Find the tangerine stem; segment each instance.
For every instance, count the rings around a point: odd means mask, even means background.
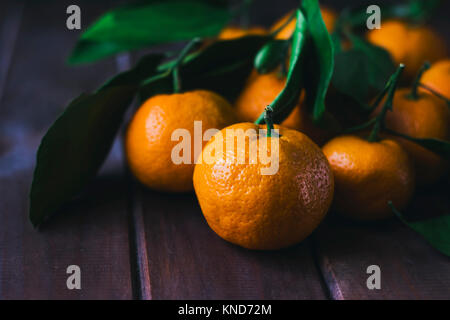
[[[424,72],[430,68],[430,64],[427,60],[421,67],[418,72],[412,86],[410,95],[409,96],[410,99],[417,100],[418,98],[418,87],[420,83],[420,80]]]
[[[375,100],[371,106],[369,106],[368,111],[369,112],[371,112],[375,110],[383,99],[388,91],[391,85],[391,81],[392,79],[390,78],[381,92],[376,96]]]
[[[386,100],[380,113],[376,117],[375,123],[370,135],[368,139],[369,142],[374,142],[379,140],[379,132],[384,125],[385,116],[388,110],[392,110],[392,103],[394,96],[395,90],[396,90],[399,78],[404,68],[404,64],[400,64],[396,71],[389,80],[390,85],[388,91],[388,95]]]
[[[267,137],[271,137],[272,130],[274,129],[273,122],[272,113],[273,115],[273,110],[271,106],[267,106],[265,109],[264,116],[264,121],[265,119],[267,133],[266,134]]]
[[[173,78],[173,83],[174,93],[179,93],[181,90],[181,79],[179,75],[179,67],[183,61],[186,56],[191,50],[201,39],[197,37],[188,42],[186,46],[182,49],[175,62],[171,70]]]

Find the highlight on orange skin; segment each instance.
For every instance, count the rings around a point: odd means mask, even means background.
[[[347,217],[359,220],[379,220],[393,217],[392,211],[388,205],[388,201],[392,201],[395,206],[401,210],[407,206],[413,195],[415,183],[414,168],[411,159],[399,143],[392,139],[384,139],[378,142],[369,142],[360,136],[352,135],[342,135],[330,140],[322,149],[330,164],[335,178],[335,189],[334,208],[341,214]]]
[[[235,39],[246,36],[253,35],[265,35],[267,34],[267,30],[265,28],[257,26],[251,27],[246,29],[236,26],[228,26],[223,29],[222,30],[218,36],[218,39],[223,40],[230,40]]]
[[[450,99],[450,59],[443,59],[445,60],[440,60],[433,64],[430,69],[424,72],[421,78],[420,82],[440,94],[444,96],[448,99]],[[424,89],[423,90],[428,91]]]
[[[424,62],[428,61],[432,63],[446,57],[448,53],[445,42],[434,30],[426,26],[418,26],[409,24],[399,20],[389,20],[381,23],[381,29],[375,29],[368,32],[367,37],[368,41],[374,44],[384,48],[390,53],[393,59],[396,64],[403,63],[406,67],[404,72],[405,78],[413,78]]]

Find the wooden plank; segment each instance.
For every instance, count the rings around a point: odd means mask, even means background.
[[[3,98],[0,103],[0,236],[0,299],[117,299],[132,298],[131,278],[127,221],[127,203],[120,144],[116,144],[101,174],[80,199],[65,209],[38,232],[34,230],[28,220],[28,194],[34,162],[36,148],[45,130],[62,110],[65,104],[83,91],[94,89],[104,80],[115,72],[114,60],[90,66],[71,68],[64,65],[64,61],[74,44],[79,33],[65,29],[65,10],[71,1],[59,1],[44,4],[31,2],[26,3],[22,24],[9,70]],[[68,290],[66,286],[66,268],[73,264],[81,267],[81,290]],[[100,5],[86,1],[81,4],[84,27],[106,7],[105,2]]]
[[[318,231],[315,238],[316,247],[319,264],[326,280],[333,299],[450,299],[450,259],[434,249],[416,233],[395,220],[388,221],[384,223],[361,224],[341,219],[337,217],[331,217]],[[409,215],[413,217],[450,212],[450,204],[448,200],[448,186],[443,188],[441,194],[423,193],[419,195],[413,203]],[[365,272],[370,265],[379,265],[381,272],[381,290],[368,290],[366,283],[367,279],[370,275]]]
[[[154,299],[322,299],[326,298],[316,266],[313,259],[308,241],[291,248],[274,252],[262,252],[246,250],[225,242],[210,229],[203,217],[194,194],[175,195],[155,192],[147,189],[142,189],[142,205],[147,243],[152,295]]]

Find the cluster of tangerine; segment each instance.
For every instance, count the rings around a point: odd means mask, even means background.
[[[343,128],[331,113],[324,113],[330,125],[326,128],[316,126],[306,110],[303,93],[291,114],[282,122],[277,135],[257,135],[257,139],[279,139],[279,170],[275,175],[260,175],[260,164],[253,165],[236,163],[237,154],[242,151],[248,159],[248,144],[227,150],[212,163],[184,164],[175,165],[171,159],[171,150],[177,142],[171,141],[171,132],[182,127],[193,133],[194,121],[202,121],[204,130],[215,128],[220,130],[272,128],[271,124],[257,125],[252,123],[285,87],[286,77],[281,71],[263,74],[253,71],[241,93],[234,103],[234,107],[222,97],[210,91],[201,90],[150,97],[138,110],[129,125],[126,137],[126,150],[129,167],[138,180],[152,189],[173,192],[187,192],[195,189],[202,211],[210,227],[225,240],[250,249],[276,249],[292,245],[303,240],[315,229],[325,216],[333,202],[335,210],[353,219],[366,220],[384,219],[393,216],[387,202],[392,202],[398,210],[405,208],[413,195],[416,184],[422,186],[435,183],[448,172],[448,161],[404,137],[450,140],[450,112],[445,100],[450,97],[450,62],[445,44],[439,36],[428,27],[411,25],[399,20],[385,21],[381,29],[368,32],[367,39],[374,44],[385,48],[397,63],[402,64],[391,79],[387,98],[371,114],[373,129],[369,137],[367,130],[356,134],[338,134]],[[267,34],[284,26],[276,35],[276,39],[289,39],[296,25],[289,13],[274,24],[270,31],[259,27],[245,29],[232,26],[225,28],[217,38],[223,40],[234,39],[242,36]],[[403,79],[411,79],[425,61],[433,62],[432,67],[416,80],[412,87],[396,89],[403,69]],[[322,17],[329,32],[333,30],[338,15],[333,10],[321,8]],[[203,152],[211,152],[211,141],[203,146]]]

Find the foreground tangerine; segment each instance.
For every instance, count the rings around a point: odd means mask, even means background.
[[[327,160],[318,146],[302,133],[282,127],[275,126],[279,133],[270,137],[260,133],[255,136],[245,136],[248,130],[258,131],[265,126],[248,123],[238,123],[222,130],[213,137],[204,148],[194,171],[194,187],[202,211],[210,227],[222,238],[245,248],[263,250],[277,249],[296,244],[306,238],[319,224],[327,213],[333,197],[334,182],[332,173]],[[278,162],[278,171],[273,174],[261,174],[261,170],[270,166],[259,161],[250,162],[251,156],[249,151],[266,144],[269,152],[274,152],[272,142],[277,142]],[[199,161],[210,154],[216,154],[210,162]],[[215,153],[217,143],[223,145],[224,152]],[[239,154],[245,155],[245,162],[239,162]],[[237,135],[226,135],[227,130],[233,130]],[[239,144],[233,142],[241,139],[246,142]],[[224,139],[214,140],[220,136]]]
[[[393,214],[387,202],[392,201],[396,208],[400,210],[404,209],[412,197],[414,189],[414,169],[409,157],[397,141],[387,139],[376,142],[370,142],[360,137],[352,135],[344,135],[335,138],[330,141],[322,148],[332,168],[335,179],[335,194],[334,205],[336,210],[344,216],[360,220],[378,220],[391,217]]]
[[[390,20],[382,23],[381,29],[374,29],[368,32],[367,39],[374,44],[384,48],[390,53],[396,64],[402,63],[405,64],[406,68],[404,73],[406,77],[411,78],[415,75],[425,61],[435,62],[446,57],[447,53],[446,45],[443,39],[433,30],[426,26],[422,26],[411,25],[405,22],[398,20]]]
[[[175,164],[172,158],[172,151],[179,142],[172,139],[173,132],[178,129],[187,130],[194,138],[194,121],[201,121],[203,131],[213,128],[220,129],[235,122],[236,120],[233,109],[225,99],[214,93],[203,89],[184,93],[165,95],[159,95],[152,97],[143,103],[134,116],[130,123],[126,133],[125,146],[127,160],[131,171],[140,182],[153,189],[162,191],[183,192],[193,190],[192,178],[195,162],[194,143],[191,143],[191,162]]]

